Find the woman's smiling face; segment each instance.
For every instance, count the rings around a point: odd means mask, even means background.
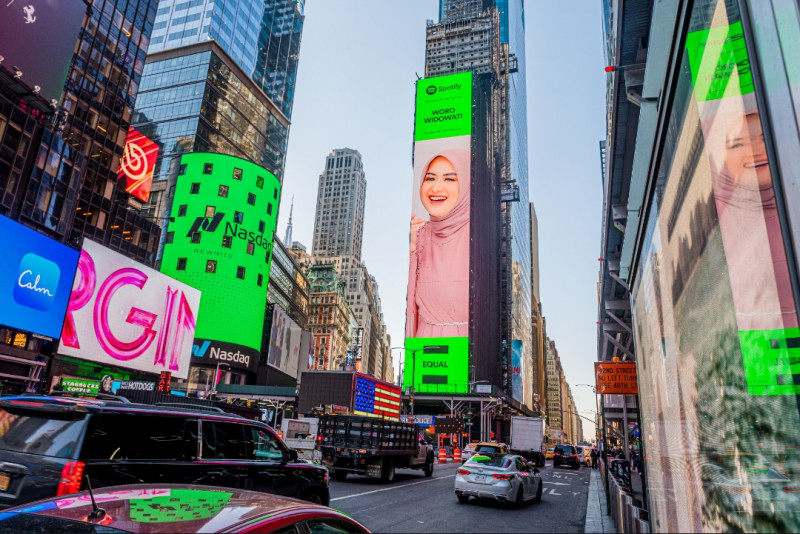
[[[737,182],[744,181],[751,183],[755,179],[762,188],[771,185],[771,179],[763,133],[758,114],[751,114],[736,121],[729,130],[726,139],[726,165]]]
[[[456,204],[459,194],[459,185],[457,173],[450,161],[442,156],[437,156],[431,163],[422,179],[420,194],[422,204],[431,216],[442,217],[448,214]]]

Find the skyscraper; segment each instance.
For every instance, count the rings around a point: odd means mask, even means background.
[[[477,74],[488,73],[499,64],[502,70],[495,81],[493,113],[499,126],[499,132],[493,141],[498,156],[495,177],[502,191],[501,291],[501,313],[503,386],[508,392],[512,392],[512,345],[521,343],[523,374],[529,375],[528,368],[532,366],[531,311],[531,247],[528,179],[525,62],[525,38],[523,0],[440,0],[440,20],[438,24],[429,23],[426,35],[426,75],[433,76],[471,71]],[[523,396],[517,400],[529,407],[533,407],[533,388],[526,384]]]
[[[266,168],[282,181],[303,22],[303,2],[299,0],[161,0],[157,13],[133,123],[134,127],[160,143],[162,148],[154,172],[153,194],[145,209],[163,224],[168,219],[174,185],[177,156],[185,152],[208,151],[244,158]]]
[[[329,256],[347,255],[361,260],[365,200],[366,192],[366,180],[360,153],[356,150],[345,148],[333,150],[327,157],[325,168],[320,176],[312,248],[312,255]]]

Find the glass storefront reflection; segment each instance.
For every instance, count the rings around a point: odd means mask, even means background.
[[[646,453],[653,531],[798,531],[800,524],[800,424],[794,378],[798,373],[797,343],[800,333],[763,130],[763,120],[757,105],[740,15],[730,2],[708,1],[694,4],[678,78],[632,294]]]

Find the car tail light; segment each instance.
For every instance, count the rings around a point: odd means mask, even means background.
[[[787,493],[800,493],[800,486],[785,486],[787,487],[783,487],[783,491]]]
[[[65,464],[61,472],[61,476],[57,490],[57,496],[65,495],[78,492],[80,488],[85,465],[83,462],[76,461],[72,461]]]
[[[317,439],[318,442],[322,442],[323,440],[323,436],[322,434],[318,434]]]
[[[457,475],[469,475],[470,473],[471,472],[465,469],[458,469],[457,471]]]
[[[514,476],[513,474],[494,474],[493,473],[492,478],[499,480],[504,480],[508,481],[512,479]]]
[[[283,439],[284,434],[282,430],[279,430],[278,432],[278,436],[282,441]]]

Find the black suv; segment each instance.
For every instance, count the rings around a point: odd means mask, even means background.
[[[557,444],[553,453],[554,467],[558,467],[563,464],[571,466],[577,470],[580,466],[580,455],[576,447],[568,444]]]
[[[234,415],[191,408],[169,407],[81,398],[24,395],[0,398],[0,508],[79,491],[85,488],[85,475],[89,476],[92,487],[137,483],[201,484],[252,490],[299,498],[327,506],[330,500],[328,471],[324,468],[298,458],[297,452],[286,447],[273,430],[264,424]]]

